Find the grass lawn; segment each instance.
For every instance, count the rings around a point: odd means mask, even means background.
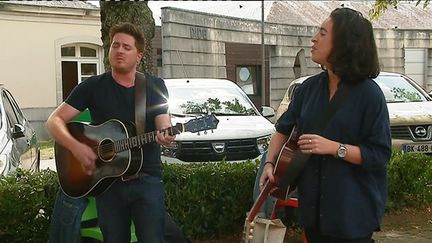
[[[51,139],[50,141],[46,141],[40,142],[41,152],[41,160],[53,159],[54,157],[54,143]]]

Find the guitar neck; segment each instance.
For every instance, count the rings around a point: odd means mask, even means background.
[[[247,221],[250,222],[252,222],[253,221],[262,205],[265,201],[272,190],[273,188],[274,190],[275,185],[268,180],[265,184],[261,192],[258,197],[255,201],[247,217]]]
[[[114,150],[116,153],[119,152],[135,148],[140,147],[148,143],[154,142],[156,139],[157,131],[153,131],[146,133],[137,135],[137,136],[132,137],[119,140],[114,142]],[[182,132],[178,127],[174,126],[173,126],[166,129],[161,130],[160,132],[163,133],[167,133],[172,136],[172,135],[176,135]]]

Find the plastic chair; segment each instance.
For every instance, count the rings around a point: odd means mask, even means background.
[[[100,229],[97,225],[97,215],[96,202],[94,197],[89,197],[88,199],[89,201],[87,206],[84,212],[83,213],[81,220],[82,223],[80,232],[81,236],[82,237],[94,239],[103,242],[103,237],[102,233]],[[137,242],[137,239],[135,233],[135,228],[133,222],[131,225],[131,242]]]

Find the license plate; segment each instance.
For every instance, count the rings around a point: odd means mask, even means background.
[[[432,143],[417,144],[417,143],[415,144],[404,144],[402,147],[402,151],[405,153],[432,153]]]

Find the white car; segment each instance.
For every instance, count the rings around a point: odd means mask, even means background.
[[[263,107],[261,114],[242,89],[232,81],[224,79],[211,79],[195,78],[193,79],[164,79],[169,95],[169,108],[172,118],[172,124],[185,123],[192,119],[210,114],[214,114],[219,122],[216,129],[198,133],[186,132],[178,134],[173,144],[162,148],[162,162],[195,162],[244,161],[250,159],[259,159],[267,149],[271,136],[275,130],[274,125],[265,118],[274,116],[274,110],[269,107]]]
[[[386,100],[389,112],[392,137],[392,143],[393,149],[408,153],[432,153],[432,99],[424,89],[413,80],[405,75],[396,73],[385,72],[381,72],[378,77],[374,79],[382,90]],[[286,110],[295,89],[299,85],[310,76],[306,76],[297,79],[291,82],[283,99],[277,111],[277,118]]]
[[[33,171],[39,171],[40,167],[40,146],[35,131],[30,123],[24,115],[18,104],[11,93],[0,84],[0,176],[9,174],[16,171],[18,168]]]

